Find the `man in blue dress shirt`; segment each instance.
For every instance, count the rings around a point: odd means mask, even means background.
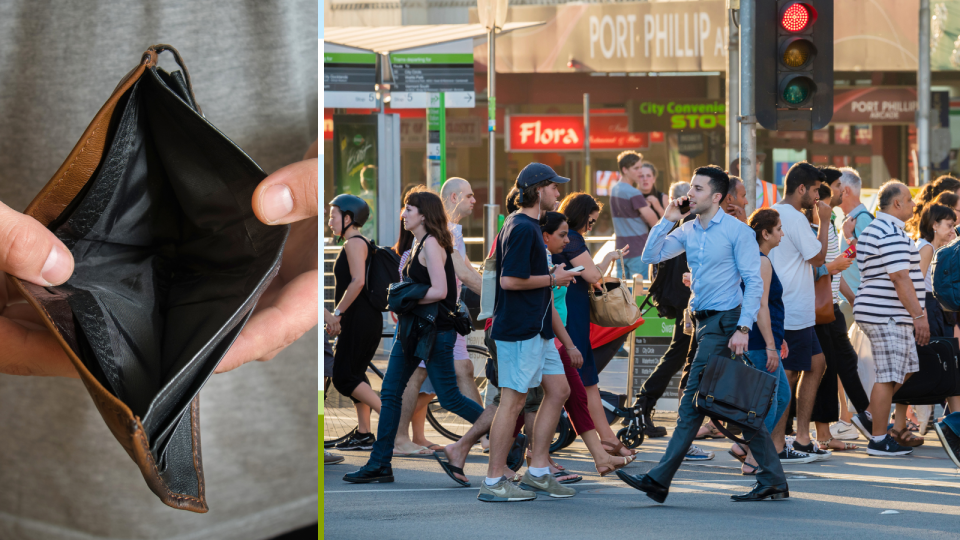
[[[727,193],[730,180],[723,170],[715,166],[705,166],[695,170],[688,195],[672,201],[658,224],[651,230],[641,257],[645,264],[655,264],[686,252],[689,267],[692,273],[691,304],[695,322],[698,347],[686,388],[680,402],[677,426],[660,463],[644,476],[634,476],[617,470],[619,478],[661,504],[667,498],[669,486],[704,418],[694,406],[693,399],[698,389],[701,375],[709,357],[717,354],[746,353],[748,337],[759,310],[763,287],[760,271],[760,252],[753,229],[720,209],[720,203]],[[749,445],[758,463],[757,484],[749,493],[730,497],[735,501],[749,501],[789,497],[786,479],[769,434],[763,425]],[[683,214],[678,207],[689,199],[690,211],[698,217],[669,232]],[[741,280],[746,288],[741,291]]]

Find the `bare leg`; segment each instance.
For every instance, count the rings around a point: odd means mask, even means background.
[[[799,444],[806,445],[810,443],[810,426],[812,411],[816,397],[816,393],[825,370],[825,358],[822,353],[813,356],[810,371],[804,372],[799,381],[797,411],[797,430],[796,439]]]
[[[525,402],[526,394],[507,388],[501,388],[501,398],[499,408],[489,407],[484,412],[491,410],[496,412],[490,430],[490,454],[487,473],[488,478],[502,478],[506,464],[507,457],[514,440],[513,434],[517,417]],[[456,445],[447,445],[447,456],[454,460],[450,453],[450,448]]]
[[[585,387],[588,403],[588,408],[599,438],[610,445],[616,445],[618,441],[607,420],[600,395],[598,385],[594,385]],[[620,453],[624,456],[634,455],[630,450],[624,447]]]
[[[842,384],[839,380],[839,375],[838,378],[838,394],[841,409],[840,410],[840,419],[849,424],[852,422],[853,414],[849,409],[849,406],[846,399],[846,395]]]
[[[781,417],[778,421],[771,436],[775,447],[778,453],[783,451],[785,443],[785,429],[789,412],[789,405]],[[800,372],[785,370],[786,375],[791,387],[791,395],[794,393],[800,377]]]
[[[404,452],[410,452],[415,450],[414,445],[410,438],[410,424],[418,403],[420,394],[419,390],[427,376],[426,369],[418,367],[414,371],[410,378],[402,396],[402,401],[400,417],[397,433],[395,440],[395,449]]]
[[[908,405],[904,404],[895,404],[895,414],[894,425],[893,429],[899,432],[903,432],[906,427],[907,417],[907,411]],[[905,435],[907,433],[902,433]]]
[[[894,383],[875,383],[871,392],[870,407],[870,411],[872,419],[872,436],[886,436],[890,414],[889,412],[893,394],[895,393],[894,387]]]
[[[355,399],[363,403],[373,410],[380,414],[381,404],[379,397],[366,382],[363,382],[358,385],[351,395]]]
[[[588,449],[595,463],[596,468],[599,473],[603,469],[611,469],[616,465],[622,465],[625,460],[631,459],[627,457],[614,457],[609,455],[603,447],[600,438],[595,429],[584,433],[580,433],[579,436],[584,442]]]
[[[472,361],[468,359],[455,360],[454,365],[456,373],[458,386],[462,394],[468,398],[482,405],[483,401],[476,383],[474,376],[474,366]]]
[[[549,467],[549,447],[559,419],[563,405],[569,396],[570,390],[564,374],[543,375],[542,384],[544,391],[544,398],[537,414],[533,430],[534,434],[531,467]]]
[[[425,437],[424,427],[427,413],[428,405],[434,398],[436,394],[419,394],[418,399],[417,406],[412,417],[411,421],[413,436],[413,442],[418,445],[430,448],[435,445]]]
[[[354,404],[357,413],[358,423],[357,432],[365,434],[371,432],[370,407],[361,402],[359,402]]]
[[[952,396],[947,398],[947,402],[951,412],[955,412],[960,411],[960,396]]]

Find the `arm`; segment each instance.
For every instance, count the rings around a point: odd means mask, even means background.
[[[669,233],[675,222],[669,220],[665,217],[650,231],[647,241],[641,256],[641,261],[646,264],[655,264],[664,260],[668,260],[679,255],[685,251],[685,246],[683,242],[684,232],[682,227],[678,228],[671,233]]]
[[[772,264],[765,258],[761,258],[761,276],[763,280],[763,291],[757,318],[757,326],[761,333],[765,341],[767,361],[767,371],[773,373],[776,369],[779,362],[775,341],[772,331],[772,327],[768,303],[770,285],[772,280]]]
[[[846,269],[853,264],[854,259],[845,257],[841,254],[832,261],[827,263],[824,266],[825,270],[831,275],[835,275]]]
[[[473,292],[480,294],[482,285],[482,277],[473,267],[469,260],[459,256],[454,252],[453,260],[454,268],[456,276]]]
[[[842,294],[851,306],[854,304],[855,294],[847,283],[845,279],[841,276],[839,288],[840,293]]]
[[[818,201],[816,210],[814,213],[815,224],[818,224],[818,233],[816,238],[820,243],[820,251],[813,257],[806,260],[815,267],[823,265],[826,261],[826,256],[828,248],[828,236],[829,232],[828,228],[830,212],[830,206],[821,201]]]
[[[571,364],[575,369],[579,369],[583,363],[582,353],[576,348],[564,326],[558,313],[555,306],[552,307],[552,324],[554,332],[557,338],[565,348],[571,360]]]
[[[763,279],[760,273],[761,260],[755,234],[751,228],[738,224],[734,241],[734,255],[735,263],[744,285],[743,301],[738,326],[752,327],[757,318],[763,293]],[[735,330],[728,343],[728,347],[737,354],[741,354],[747,350],[749,339],[748,335]]]
[[[917,297],[917,293],[913,282],[909,275],[909,269],[893,272],[889,274],[890,278],[894,285],[899,299],[910,315],[913,319],[916,341],[917,345],[923,346],[929,342],[930,334],[927,316]]]
[[[323,308],[325,326],[325,330],[327,334],[331,337],[337,336],[340,332],[340,326],[338,318],[334,317],[326,308]]]
[[[658,219],[656,214],[652,208],[648,206],[639,209],[638,211],[640,215],[644,221],[649,227],[653,227],[657,223]]]
[[[352,237],[346,243],[343,248],[347,254],[351,280],[340,302],[336,307],[342,313],[347,311],[360,293],[365,284],[365,271],[366,259],[368,248],[367,244],[361,240],[354,242]]]
[[[929,271],[930,264],[932,260],[934,252],[932,245],[926,245],[919,251],[921,260],[920,261],[920,269],[925,279]]]
[[[430,279],[430,287],[424,297],[418,301],[418,304],[428,304],[437,302],[443,300],[447,295],[447,289],[446,276],[444,271],[445,257],[449,255],[444,252],[435,238],[429,236],[424,242],[424,247],[422,251]]]

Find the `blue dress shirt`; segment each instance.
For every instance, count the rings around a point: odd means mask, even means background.
[[[762,295],[763,285],[760,273],[760,252],[753,229],[722,211],[718,211],[704,230],[698,217],[669,232],[675,223],[663,218],[650,232],[640,260],[647,264],[654,264],[677,256],[685,250],[689,267],[692,273],[691,304],[694,311],[713,310],[727,311],[742,305],[741,313],[738,325],[752,327],[756,319]],[[741,280],[746,289],[741,293]]]

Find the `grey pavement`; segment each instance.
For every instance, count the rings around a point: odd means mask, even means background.
[[[601,480],[585,447],[580,441],[553,456],[566,469],[582,474],[585,479],[575,485],[577,496],[560,501],[541,494],[537,500],[523,503],[482,503],[477,500],[478,486],[485,476],[487,457],[476,446],[464,468],[474,487],[455,487],[431,456],[394,458],[395,484],[351,485],[340,478],[365,463],[367,452],[343,452],[346,462],[324,468],[326,537],[342,539],[555,538],[772,538],[960,538],[960,474],[947,457],[932,429],[925,438],[925,444],[908,457],[884,458],[866,456],[864,439],[859,450],[835,453],[828,461],[786,467],[791,498],[783,502],[733,503],[728,496],[750,490],[753,480],[740,474],[739,463],[727,454],[729,440],[696,441],[700,447],[717,452],[714,460],[700,463],[685,462],[676,477],[665,505],[659,505],[611,475]],[[647,439],[639,449],[638,461],[624,469],[633,474],[647,472],[663,454],[668,438]],[[438,434],[430,440],[444,444]],[[670,414],[659,417],[666,424]]]

